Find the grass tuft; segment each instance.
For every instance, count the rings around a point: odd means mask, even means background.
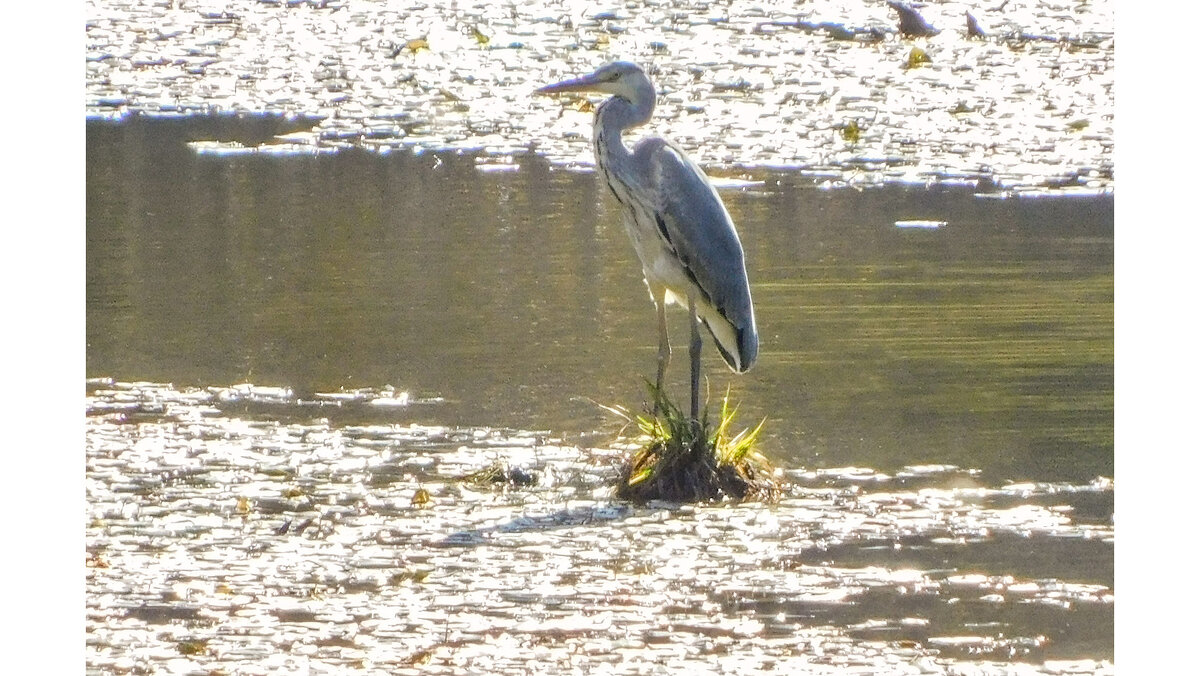
[[[731,435],[737,410],[730,408],[728,391],[722,401],[720,416],[715,423],[709,420],[707,408],[702,412],[698,423],[671,402],[665,394],[649,384],[656,413],[635,419],[646,443],[633,454],[622,469],[616,497],[638,502],[658,499],[676,502],[700,502],[724,499],[772,501],[778,498],[779,488],[772,476],[773,470],[767,460],[756,449],[756,443],[766,419],[755,426]]]

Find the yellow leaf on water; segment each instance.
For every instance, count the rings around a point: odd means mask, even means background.
[[[411,39],[406,43],[405,48],[414,53],[422,49],[431,50],[428,41],[424,38]]]
[[[410,503],[414,506],[421,507],[431,504],[432,500],[430,493],[425,488],[418,488],[415,492]]]
[[[207,640],[198,640],[194,641],[185,641],[177,644],[177,648],[180,653],[187,656],[193,656],[203,654],[207,651]]]
[[[430,570],[407,570],[396,573],[390,576],[389,581],[392,585],[397,585],[404,582],[408,582],[421,583],[434,571]]]
[[[860,129],[856,120],[852,120],[842,127],[842,133],[843,139],[849,142],[854,143],[858,141],[860,137]]]
[[[422,650],[408,658],[408,664],[416,666],[428,664],[432,660],[433,654],[432,650]]]
[[[914,46],[909,53],[907,59],[906,68],[911,69],[916,68],[924,64],[931,63],[931,60],[929,56],[923,49]]]
[[[484,34],[477,26],[472,26],[472,35],[480,45],[486,45],[490,41],[490,37]]]

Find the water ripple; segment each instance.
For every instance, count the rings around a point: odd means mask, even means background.
[[[594,12],[572,2],[462,7],[453,3],[291,2],[234,1],[222,3],[222,12],[202,11],[148,1],[91,0],[87,3],[86,100],[89,117],[263,113],[283,115],[290,123],[262,138],[197,138],[192,148],[201,153],[311,153],[347,148],[478,151],[505,157],[535,149],[561,166],[591,165],[587,106],[530,97],[533,88],[620,57],[648,64],[661,91],[654,130],[680,143],[716,173],[740,173],[753,168],[795,168],[833,187],[887,183],[966,183],[994,190],[1110,190],[1113,184],[1114,21],[1110,1],[1081,3],[1067,12],[1058,3],[1038,2],[991,12],[953,2],[924,7],[925,17],[943,30],[934,37],[911,39],[898,34],[894,15],[885,3],[769,2],[752,5],[678,1],[624,7],[620,13]],[[969,8],[986,28],[985,38],[968,37],[963,18]],[[484,169],[509,170],[509,163],[485,163]]]
[[[340,424],[321,417],[311,401],[353,401],[366,408],[386,387],[303,397],[287,388],[253,385],[195,388],[93,379],[87,396],[87,657],[89,672],[310,670],[316,674],[355,669],[371,673],[534,673],[597,669],[621,673],[735,668],[740,673],[770,670],[811,673],[1111,673],[1112,567],[1112,521],[1080,515],[1073,500],[1103,498],[1111,506],[1113,482],[978,485],[978,472],[947,465],[909,466],[891,476],[865,468],[787,471],[785,497],[777,506],[652,504],[641,508],[609,498],[620,446],[574,447],[539,432],[384,423]],[[538,480],[475,482],[466,477],[500,462]],[[1097,642],[1111,646],[1099,655],[1078,647]]]

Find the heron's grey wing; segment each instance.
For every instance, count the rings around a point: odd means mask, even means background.
[[[654,187],[658,228],[705,297],[701,300],[710,304],[736,331],[735,345],[722,345],[723,350],[737,350],[737,363],[731,360],[731,354],[722,354],[734,369],[743,371],[753,363],[757,352],[757,335],[742,246],[728,212],[704,173],[682,150],[661,139],[651,139],[638,151],[646,156],[645,168]],[[724,343],[715,327],[708,323],[719,343]]]

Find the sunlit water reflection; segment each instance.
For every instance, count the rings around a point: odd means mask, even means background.
[[[86,104],[90,116],[171,115],[237,111],[272,112],[300,118],[274,133],[214,127],[192,138],[200,152],[313,152],[352,148],[481,149],[499,166],[532,147],[558,164],[592,163],[590,147],[579,140],[591,118],[584,105],[530,96],[537,86],[591,70],[605,61],[623,57],[647,65],[661,92],[653,128],[683,145],[705,166],[728,171],[744,167],[792,167],[835,185],[983,182],[1013,188],[1106,190],[1113,186],[1114,4],[1105,0],[1074,2],[926,3],[921,11],[941,32],[933,38],[905,39],[898,34],[895,12],[883,2],[765,0],[753,3],[672,1],[605,6],[569,1],[514,3],[456,3],[353,0],[174,2],[143,0],[89,0],[86,4]],[[969,9],[985,28],[987,38],[969,38],[963,17]],[[906,69],[915,48],[928,57],[920,67]],[[839,25],[847,35],[812,24]]]
[[[763,340],[761,362],[747,376],[733,377],[711,353],[704,360],[714,398],[730,386],[746,423],[768,417],[763,449],[782,469],[786,493],[778,506],[634,507],[609,499],[622,423],[594,402],[639,407],[654,360],[653,313],[620,223],[594,174],[563,170],[534,155],[518,156],[515,171],[491,171],[488,155],[348,152],[300,157],[198,155],[185,144],[203,120],[88,123],[88,663],[94,672],[170,670],[440,672],[763,670],[818,673],[1104,673],[1112,671],[1112,197],[1004,198],[963,189],[822,190],[795,173],[758,171],[750,184],[721,189],[744,239]],[[461,478],[494,465],[519,470],[535,482],[483,484]],[[676,363],[670,387],[682,393],[686,375]]]
[[[981,485],[975,472],[948,466],[910,466],[891,474],[853,468],[785,471],[786,493],[777,506],[633,506],[609,500],[619,451],[575,447],[541,435],[513,431],[401,424],[333,425],[319,414],[334,407],[373,406],[378,394],[304,401],[279,388],[244,386],[197,389],[97,380],[90,382],[87,446],[89,665],[99,671],[228,669],[248,673],[312,668],[319,672],[351,668],[380,673],[520,673],[602,669],[631,674],[654,668],[829,673],[1110,673],[1112,617],[1111,482]],[[496,463],[521,467],[531,479],[522,486],[463,478]]]

